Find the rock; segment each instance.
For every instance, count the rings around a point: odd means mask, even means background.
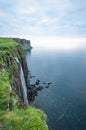
[[[34,78],[35,78],[35,76],[31,76]]]
[[[21,99],[24,101],[23,92],[21,80],[20,75],[20,64],[19,64],[16,62],[14,57],[8,55],[7,58],[7,64],[6,62],[7,65],[10,69],[11,71],[11,67],[14,63],[15,61],[16,63],[15,70],[13,71],[13,75],[11,79],[11,84],[12,88],[14,91],[20,98]],[[24,53],[20,45],[18,46],[17,46],[16,50],[20,58],[19,60],[21,64],[24,74],[24,75],[26,86],[27,88],[30,84],[30,82],[28,78],[28,74],[29,74],[26,60]]]
[[[44,81],[43,84],[46,84]]]
[[[32,88],[31,86],[30,90],[29,88],[27,93],[29,102],[31,102],[35,100],[35,96],[39,96],[38,95],[36,88]]]
[[[36,85],[39,85],[39,82],[36,81]]]
[[[28,48],[26,49],[31,49],[32,47],[31,48],[31,44],[30,40],[22,39],[18,38],[14,38],[12,39],[19,43],[23,45],[24,46],[25,44]]]
[[[39,78],[37,81],[38,82],[40,82]]]
[[[19,45],[18,48],[18,52],[21,58],[20,60],[23,70],[26,84],[27,87],[29,85],[28,78],[28,74],[29,74],[26,60],[24,53],[21,47]]]
[[[39,91],[43,89],[45,87],[40,86],[35,88],[37,89],[35,90]]]
[[[46,83],[49,85],[53,83],[51,82]]]
[[[35,76],[30,76],[30,78],[35,78]]]
[[[45,88],[49,88],[51,86],[47,85],[49,86],[45,86]]]
[[[32,76],[29,77],[32,78]]]

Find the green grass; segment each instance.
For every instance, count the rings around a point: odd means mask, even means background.
[[[17,43],[16,43],[13,39],[9,38],[0,38],[0,48],[4,48],[17,46],[19,44]]]
[[[29,106],[28,108],[24,109],[18,109],[16,107],[13,111],[7,112],[2,112],[0,116],[0,120],[2,121],[2,125],[4,126],[2,130],[6,129],[7,130],[11,130],[9,129],[14,130],[48,130],[48,129],[45,124],[46,116],[43,112],[33,107]]]
[[[7,72],[1,73],[0,71],[0,109],[2,110],[6,109],[5,110],[7,109],[7,105],[10,101],[10,87],[9,80],[9,76]]]
[[[15,54],[16,49],[15,51],[15,49],[18,45],[18,43],[17,43],[13,40],[9,38],[0,38],[0,63],[5,62],[7,56],[9,55],[10,56],[14,56]]]

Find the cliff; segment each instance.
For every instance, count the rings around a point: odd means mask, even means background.
[[[15,58],[17,57],[19,60],[22,66],[24,73],[24,75],[26,83],[27,85],[28,75],[28,70],[26,60],[22,49],[20,45],[12,40],[13,39],[5,38],[6,39],[1,38],[0,41],[0,58],[1,62],[0,65],[0,69],[4,71],[4,75],[6,71],[7,72],[10,79],[9,78],[10,82],[12,88],[19,97],[23,100],[23,93],[21,81],[20,76],[20,65],[16,62]]]
[[[31,47],[31,43],[30,40],[23,39],[17,38],[13,38],[13,40],[14,40],[20,44],[22,45],[23,50],[29,50],[33,47]]]
[[[28,70],[25,56],[23,51],[21,45],[14,41],[13,39],[9,38],[0,38],[0,129],[3,130],[3,129],[10,130],[8,129],[16,130],[20,130],[18,129],[25,130],[46,130],[48,129],[46,125],[46,116],[43,112],[38,109],[37,109],[30,105],[28,106],[27,107],[25,103],[24,105],[24,98],[22,82],[23,79],[21,79],[21,68],[22,68],[27,89],[30,85],[28,77]],[[29,101],[29,98],[28,99]]]

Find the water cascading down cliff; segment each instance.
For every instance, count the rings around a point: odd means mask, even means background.
[[[20,67],[20,77],[22,86],[23,94],[24,102],[26,105],[30,105],[29,104],[27,96],[27,89],[25,81],[24,74],[21,64],[17,57],[15,57],[15,59],[18,65],[19,63]]]

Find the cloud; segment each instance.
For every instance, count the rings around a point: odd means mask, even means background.
[[[13,35],[11,36],[17,35],[21,36],[25,35],[40,36],[75,36],[73,37],[78,36],[85,37],[86,35],[86,16],[85,18],[86,10],[86,4],[85,0],[44,0],[8,0],[10,1],[4,0],[0,0],[0,31],[1,29],[0,35]]]

